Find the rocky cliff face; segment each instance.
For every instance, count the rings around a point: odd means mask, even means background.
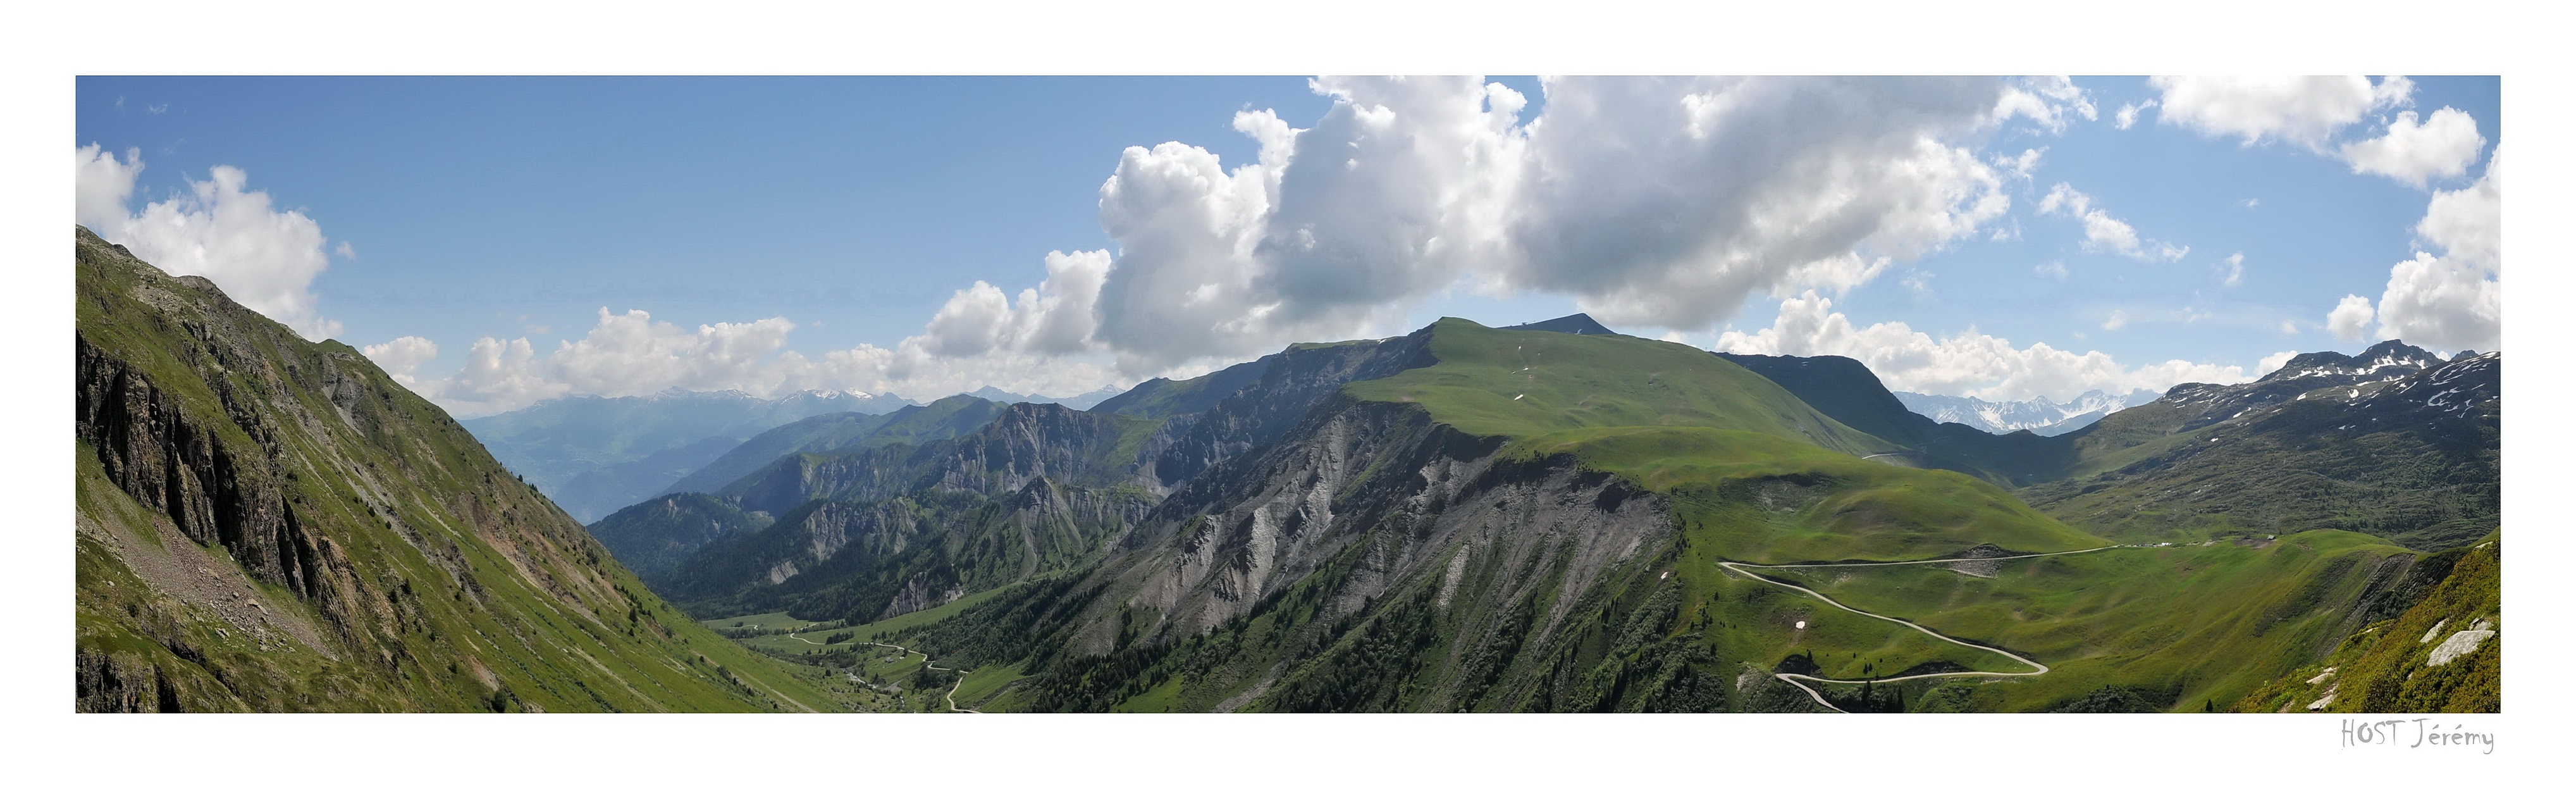
[[[1002,407],[994,420],[971,434],[917,444],[901,443],[822,455],[790,454],[721,490],[746,509],[779,513],[816,500],[877,500],[929,489],[997,496],[1014,492],[1035,478],[1048,477],[1070,484],[1110,486],[1131,482],[1141,438],[1156,423],[1124,417],[1076,411],[1054,404],[1015,403]]]
[[[1120,582],[1135,589],[1124,603],[1156,614],[1158,635],[1200,635],[1250,613],[1261,600],[1317,575],[1337,559],[1348,561],[1324,610],[1346,616],[1410,583],[1436,586],[1443,601],[1460,599],[1465,578],[1477,579],[1463,593],[1476,601],[1527,598],[1541,582],[1554,603],[1538,616],[1534,634],[1541,639],[1558,627],[1575,600],[1620,563],[1671,536],[1672,519],[1651,496],[1607,474],[1582,472],[1566,457],[1537,461],[1504,461],[1496,454],[1504,442],[1465,435],[1431,421],[1417,408],[1343,400],[1329,406],[1295,439],[1222,468],[1156,513],[1160,539]],[[1516,576],[1508,568],[1553,564],[1549,578]],[[1107,641],[1096,638],[1078,642],[1089,649],[1106,649]]]
[[[1141,521],[1154,502],[1138,490],[1064,486],[1040,475],[1006,496],[929,489],[878,500],[831,499],[811,502],[788,512],[775,527],[716,540],[654,580],[658,588],[706,617],[784,610],[804,619],[869,621],[899,615],[977,592],[1094,562],[1116,538]]]
[[[231,301],[206,279],[168,276],[82,229],[76,233],[75,435],[78,467],[77,706],[96,711],[186,710],[755,709],[829,703],[785,673],[676,615],[615,564],[572,520],[506,471],[451,419],[391,381],[351,347],[311,342]]]
[[[1051,683],[1085,675],[1132,683],[1122,687],[1046,686],[1034,694],[1047,709],[1096,709],[1177,671],[1196,671],[1179,709],[1546,709],[1569,697],[1606,710],[1615,701],[1571,688],[1572,677],[1594,666],[1571,652],[1596,634],[1609,602],[1655,580],[1677,537],[1676,522],[1659,499],[1610,474],[1583,471],[1569,456],[1508,460],[1502,439],[1470,436],[1433,421],[1417,406],[1334,397],[1278,440],[1218,464],[1166,499],[1099,569],[1077,580],[1026,587],[1023,595],[966,613],[930,641],[969,654],[1033,649],[1061,664]],[[1673,701],[1691,679],[1640,689],[1626,699],[1636,709]],[[986,617],[1018,616],[1019,645],[994,635]],[[1714,709],[1723,696],[1701,693],[1676,708]],[[1374,666],[1367,680],[1336,666]]]
[[[1260,377],[1203,411],[1170,419],[1145,442],[1141,471],[1161,494],[1179,487],[1213,466],[1246,451],[1279,440],[1350,382],[1380,378],[1436,361],[1427,353],[1428,328],[1405,337],[1313,346],[1296,346],[1266,359]]]

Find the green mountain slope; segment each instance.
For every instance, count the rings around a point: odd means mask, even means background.
[[[1531,457],[1562,453],[1580,458],[1585,467],[1618,473],[1670,498],[1675,515],[1690,524],[1711,524],[1707,544],[1722,558],[1759,563],[1862,560],[1885,561],[1950,556],[1985,544],[2020,554],[2095,548],[2107,542],[2060,524],[1990,484],[1955,472],[1914,469],[1867,461],[1774,436],[1697,427],[1618,427],[1569,430],[1534,437],[1514,445],[1512,452]]]
[[[1905,448],[1895,457],[1914,465],[1960,471],[2008,488],[2056,479],[2075,461],[2066,441],[2020,432],[1998,436],[1966,425],[1938,422],[1908,409],[1868,368],[1852,358],[1833,356],[1803,357],[1725,354],[1715,354],[1771,380],[1821,412],[1849,426]]]
[[[2278,675],[2275,680],[2241,697],[2233,709],[2240,712],[2406,713],[2411,712],[2473,713],[2501,711],[2500,542],[2491,535],[2484,542],[2427,556],[2410,573],[2399,602],[2412,604],[2375,606],[2371,614],[2397,612],[2344,639],[2332,655]]]
[[[1964,710],[2039,711],[2056,708],[2110,687],[2150,702],[2149,711],[2197,711],[2208,705],[2224,708],[2279,673],[2314,660],[2318,651],[2367,625],[2366,611],[2395,587],[2414,554],[2377,538],[2321,529],[2280,539],[2120,549],[2073,555],[2006,561],[1983,567],[1921,565],[1767,571],[1855,607],[1920,623],[1952,636],[2013,649],[2052,667],[2045,676],[2005,683],[1970,680],[1938,695]]]
[[[1159,419],[1205,411],[1261,378],[1280,355],[1274,354],[1179,382],[1162,378],[1149,379],[1124,393],[1093,406],[1089,411],[1140,418]]]
[[[587,527],[601,545],[638,576],[650,580],[672,571],[705,545],[731,535],[757,531],[772,525],[774,520],[768,516],[744,512],[727,501],[707,494],[684,493],[667,495],[623,509]]]
[[[823,710],[840,708],[811,682],[821,673],[771,662],[718,637],[662,603],[558,508],[502,467],[455,421],[395,383],[354,349],[336,342],[313,343],[228,299],[204,278],[170,277],[82,229],[76,232],[76,707],[93,711]]]
[[[1795,654],[1836,676],[1945,669],[2011,670],[2013,662],[1718,569],[1721,558],[1923,558],[2001,545],[2014,552],[2090,548],[2104,542],[2060,525],[1976,478],[1862,459],[1892,446],[1820,414],[1769,381],[1700,350],[1628,337],[1499,330],[1447,319],[1407,339],[1383,374],[1352,382],[1299,418],[1284,437],[1215,464],[1177,489],[1091,573],[1033,578],[935,622],[886,633],[961,664],[1020,678],[987,696],[987,710],[1755,710],[1810,704],[1767,674]]]
[[[2299,376],[2293,367],[2255,384],[2230,387],[2185,384],[2157,402],[2119,412],[2067,436],[2080,458],[2065,480],[2021,491],[2037,508],[2096,533],[2119,538],[2195,540],[2214,535],[2275,534],[2328,527],[2377,535],[2419,550],[2442,550],[2477,540],[2500,526],[2501,355],[2489,354],[2446,362],[2390,380],[2341,383],[2333,376]]]
[[[1823,415],[1767,379],[1688,346],[1617,335],[1589,335],[1487,328],[1462,319],[1444,318],[1430,327],[1429,352],[1439,363],[1349,385],[1348,394],[1363,400],[1418,403],[1436,420],[1474,436],[1528,437],[1573,428],[1651,425],[1702,427],[1769,434],[1859,456],[1901,449],[1891,443],[1850,428]]]

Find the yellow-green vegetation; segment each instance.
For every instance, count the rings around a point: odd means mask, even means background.
[[[386,647],[402,646],[392,673],[353,657],[312,604],[288,589],[252,579],[224,549],[195,544],[107,481],[94,456],[83,453],[76,494],[91,528],[78,535],[76,645],[85,658],[122,664],[124,674],[156,677],[154,708],[171,711],[822,711],[844,709],[790,666],[762,657],[718,637],[652,597],[640,581],[611,564],[599,569],[633,614],[622,621],[595,618],[511,581],[480,585],[481,597],[406,593],[399,584],[387,594],[413,618]],[[351,540],[354,558],[387,561],[386,577],[432,580],[437,569],[377,546]],[[461,560],[490,578],[507,571],[506,559],[459,540]],[[169,590],[173,573],[193,573],[188,590]]]
[[[1015,665],[978,667],[964,676],[956,687],[952,697],[959,708],[980,710],[997,699],[1015,683],[1027,677]]]
[[[1492,329],[1458,318],[1443,318],[1433,326],[1429,349],[1439,363],[1384,378],[1348,384],[1344,391],[1363,400],[1420,403],[1439,421],[1473,435],[1525,438],[1574,428],[1643,425],[1690,426],[1756,432],[1813,443],[1834,450],[1862,455],[1898,449],[1894,445],[1834,422],[1767,379],[1706,352],[1684,345],[1623,336]]]
[[[444,412],[409,392],[346,344],[311,342],[224,297],[204,279],[169,277],[83,230],[77,232],[76,705],[99,711],[791,711],[841,708],[793,670],[727,641],[670,608],[616,562],[570,518],[506,470]]]
[[[1950,565],[1896,565],[1766,570],[1856,608],[1915,622],[1944,634],[2023,653],[2051,667],[2048,675],[1974,686],[1972,709],[2025,712],[2053,708],[2107,687],[2138,686],[2162,708],[2178,711],[2227,706],[2265,681],[2313,660],[2313,646],[2346,625],[2380,563],[2410,553],[2381,539],[2352,533],[2320,530],[2291,535],[2276,541],[2114,549],[2073,555],[2001,560],[1969,571],[1994,573],[1991,578],[1968,574]]]
[[[2344,640],[2324,662],[2300,666],[2242,697],[2233,710],[2245,712],[2287,712],[2307,710],[2321,700],[2320,711],[2335,713],[2386,713],[2409,712],[2474,713],[2501,711],[2500,662],[2500,541],[2492,538],[2479,544],[2424,558],[2426,565],[2449,564],[2446,575],[2418,602],[2394,619],[2377,622]],[[2445,658],[2441,666],[2431,665],[2435,657]]]
[[[1676,516],[1692,526],[1695,540],[1731,560],[1762,563],[1933,558],[1988,544],[2022,554],[2084,549],[2109,544],[2042,515],[1993,485],[1955,472],[1906,468],[1860,459],[1771,435],[1696,427],[1616,427],[1561,431],[1519,441],[1508,451],[1532,457],[1563,453],[1576,456],[1588,468],[1613,472],[1670,497]]]
[[[1824,416],[1767,379],[1698,348],[1631,337],[1491,329],[1449,317],[1434,325],[1429,348],[1439,363],[1382,379],[1349,384],[1345,391],[1365,400],[1418,403],[1433,419],[1474,435],[1512,437],[1504,457],[1527,460],[1558,454],[1574,455],[1589,469],[1614,473],[1673,499],[1677,517],[1705,528],[1703,542],[1731,560],[1764,562],[1932,558],[1990,543],[2018,553],[2069,550],[2107,544],[2042,515],[1990,484],[1953,472],[1912,469],[1857,457],[1897,449]]]
[[[798,619],[783,611],[708,620],[704,624],[722,634],[740,639],[746,645],[767,653],[792,656],[816,655],[849,648],[845,646],[868,642],[901,643],[901,634],[941,621],[1010,589],[1010,584],[972,594],[935,607],[859,625],[847,625]]]

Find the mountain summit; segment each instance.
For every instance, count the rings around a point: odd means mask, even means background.
[[[1537,331],[1545,331],[1584,335],[1614,335],[1618,333],[1606,328],[1585,313],[1578,313],[1553,319],[1504,327],[1510,330]]]

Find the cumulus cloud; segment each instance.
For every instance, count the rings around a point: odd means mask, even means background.
[[[2439,258],[2420,251],[2415,258],[2394,265],[2379,307],[2382,336],[2440,349],[2497,349],[2500,325],[2500,284],[2489,269],[2452,257]]]
[[[2086,91],[2076,85],[2066,76],[2020,78],[2011,80],[2002,98],[1994,107],[1993,114],[1995,121],[1999,122],[2016,117],[2028,118],[2040,127],[2053,132],[2062,132],[2074,116],[2093,121],[2098,118],[2097,109]]]
[[[2358,340],[2366,333],[2375,316],[2375,309],[2368,298],[2354,294],[2348,294],[2327,314],[2326,324],[2329,331],[2346,342]]]
[[[423,364],[434,360],[439,353],[436,343],[426,338],[415,336],[405,336],[380,344],[363,346],[360,350],[398,382],[417,389],[419,367]]]
[[[2232,254],[2222,262],[2222,269],[2225,273],[2223,284],[2231,287],[2241,284],[2243,273],[2243,253],[2239,252]]]
[[[248,174],[235,167],[214,166],[207,181],[188,180],[189,190],[129,214],[126,207],[144,164],[138,152],[129,151],[123,160],[93,144],[76,148],[76,220],[109,241],[127,246],[136,256],[174,275],[198,275],[213,281],[232,298],[314,340],[339,334],[342,322],[321,317],[311,283],[327,267],[326,240],[316,222],[297,211],[278,211],[267,192],[245,190]]]
[[[1409,305],[1459,286],[1494,294],[1540,291],[1573,295],[1581,307],[1613,323],[1692,332],[1731,316],[1748,294],[1844,290],[1872,281],[1893,266],[1967,237],[2007,211],[2002,179],[2037,166],[2038,152],[1990,164],[1971,149],[1980,135],[2010,121],[2051,129],[2096,113],[2082,91],[2063,79],[1549,79],[1544,116],[1523,120],[1528,97],[1474,78],[1320,79],[1311,86],[1333,104],[1311,129],[1295,129],[1268,111],[1239,113],[1234,128],[1259,142],[1257,160],[1228,168],[1213,152],[1176,142],[1127,149],[1101,191],[1100,216],[1116,253],[1050,276],[1038,291],[1058,298],[1061,333],[1023,333],[1025,306],[1007,307],[988,284],[958,292],[919,344],[927,352],[960,359],[982,353],[1108,353],[1122,373],[1139,376],[1267,352],[1287,341],[1393,331]],[[1076,314],[1087,304],[1092,317],[1087,337]]]
[[[2333,133],[2360,120],[2372,109],[2403,106],[2411,102],[2412,83],[2402,77],[2386,77],[2376,84],[2361,76],[2158,76],[2149,81],[2159,91],[2159,122],[2183,126],[2210,136],[2239,138],[2246,146],[2276,139],[2322,152]]]
[[[2367,297],[2347,294],[2328,315],[2328,328],[2347,343],[2371,334],[2374,321],[2378,338],[2399,339],[2436,350],[2497,349],[2501,348],[2501,149],[2490,158],[2481,179],[2466,188],[2436,192],[2415,229],[2417,236],[2442,252],[2417,251],[2413,257],[2396,263],[2375,308]]]
[[[2277,140],[2343,159],[2357,174],[2378,174],[2422,189],[2433,179],[2463,177],[2486,144],[2469,113],[2446,106],[2426,117],[2409,110],[2386,117],[2381,136],[2332,144],[2333,137],[2377,113],[2412,105],[2414,84],[2404,76],[2386,76],[2376,83],[2359,76],[2277,77],[2154,77],[2149,82],[2161,92],[2160,121],[2186,127],[2212,137],[2235,137],[2247,146]]]
[[[2345,144],[2340,150],[2354,172],[2379,174],[2422,189],[2430,179],[2460,177],[2476,161],[2486,142],[2469,113],[2445,106],[2419,123],[2416,112],[2402,112],[2389,122],[2382,137]]]
[[[1517,251],[1501,279],[1525,288],[1573,293],[1587,310],[1611,322],[1695,329],[1731,316],[1745,294],[1767,292],[1783,295],[1811,287],[1839,291],[1870,281],[1893,260],[1910,259],[1967,236],[2008,209],[1999,174],[1967,149],[1946,141],[1992,121],[2005,86],[1990,80],[1798,80],[1720,79],[1657,81],[1603,79],[1549,82],[1549,110],[1530,130],[1531,170],[1514,222]]]
[[[125,206],[135,187],[135,182],[144,166],[138,149],[128,149],[121,161],[115,153],[94,144],[76,148],[76,189],[75,218],[77,223],[102,233],[130,219]]]
[[[2253,375],[2258,377],[2269,374],[2280,369],[2285,366],[2287,362],[2299,355],[2298,351],[2281,351],[2266,356],[2259,361]]]
[[[756,362],[714,362],[703,374],[659,372],[627,381],[579,363],[580,354],[673,370],[698,364],[673,353],[611,354],[660,333],[638,330],[603,311],[597,349],[568,343],[540,362],[522,341],[478,343],[473,358],[490,369],[445,385],[450,399],[494,403],[555,390],[602,394],[677,385],[925,390],[942,381],[1064,390],[1196,371],[1270,352],[1291,341],[1394,333],[1413,304],[1460,287],[1495,295],[1552,291],[1610,323],[1693,332],[1732,316],[1750,294],[1840,293],[1960,239],[1977,238],[2011,206],[2002,182],[2027,176],[2040,151],[1989,163],[1975,149],[2006,124],[2023,124],[2047,133],[2098,114],[2084,92],[2065,79],[1823,78],[1547,79],[1545,114],[1525,119],[1529,97],[1478,78],[1319,79],[1311,87],[1332,104],[1311,128],[1297,129],[1267,110],[1237,113],[1233,128],[1258,143],[1255,160],[1228,165],[1206,149],[1177,142],[1126,149],[1100,190],[1099,217],[1112,249],[1050,254],[1044,281],[1015,295],[984,281],[956,290],[918,334],[886,348],[865,345],[812,358],[766,348],[792,324],[763,335],[754,324],[726,325]]]
[[[2240,366],[2201,364],[2176,360],[2127,368],[2102,352],[2073,353],[2041,343],[2016,348],[2009,341],[1972,330],[1938,339],[1896,321],[1857,326],[1845,314],[1833,311],[1831,299],[1810,292],[1783,300],[1773,325],[1751,333],[1728,331],[1719,337],[1715,350],[1731,353],[1846,356],[1863,362],[1893,390],[1969,396],[1992,400],[2017,400],[2043,396],[2066,401],[2090,389],[2119,392],[2142,388],[2161,392],[2183,382],[2238,383],[2252,379]]]
[[[2436,193],[2415,230],[2419,236],[2442,251],[2439,257],[2423,252],[2394,266],[2379,305],[2380,335],[2444,350],[2472,349],[2493,350],[2501,347],[2500,222],[2501,150],[2490,159],[2480,180],[2464,189]]]
[[[2095,206],[2092,197],[2062,182],[2057,184],[2039,201],[2038,210],[2041,214],[2066,216],[2078,220],[2085,229],[2084,247],[2089,250],[2113,252],[2142,260],[2174,262],[2186,255],[2190,249],[2151,239],[2142,239],[2130,224]]]
[[[2415,227],[2418,236],[2443,249],[2446,255],[2459,258],[2471,264],[2493,268],[2500,267],[2501,215],[2500,178],[2502,155],[2500,148],[2490,160],[2480,180],[2461,190],[2436,192],[2429,202],[2425,217]]]
[[[360,349],[399,382],[464,419],[518,409],[548,399],[573,395],[637,396],[675,388],[698,391],[735,390],[766,398],[808,389],[895,393],[917,399],[936,398],[989,385],[1016,392],[1065,396],[1133,382],[1104,366],[1079,359],[1000,349],[997,343],[970,354],[946,355],[929,349],[934,333],[911,337],[891,349],[864,344],[811,357],[783,348],[796,323],[777,317],[742,323],[703,324],[691,329],[655,319],[640,309],[618,313],[602,308],[596,324],[580,339],[558,341],[544,356],[527,338],[480,337],[468,350],[461,368],[443,376],[423,375],[422,368],[441,353],[434,341],[406,336]],[[1024,324],[1034,336],[1047,332],[1045,294],[1023,294],[1023,303],[1039,307]]]

